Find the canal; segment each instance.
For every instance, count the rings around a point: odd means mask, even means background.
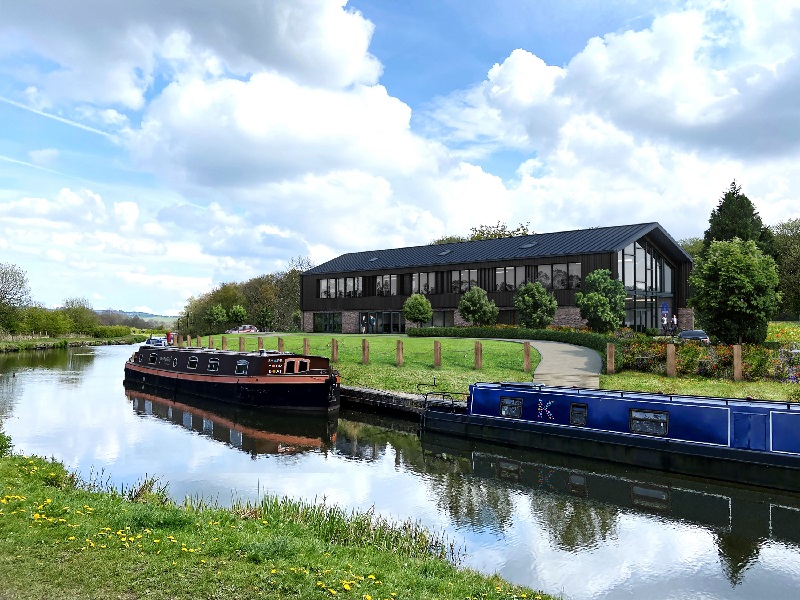
[[[147,475],[158,476],[178,503],[187,496],[229,505],[233,499],[257,500],[263,493],[324,502],[351,509],[368,510],[397,521],[412,519],[445,536],[462,549],[463,565],[572,600],[631,598],[665,599],[690,597],[708,599],[796,598],[800,592],[800,496],[679,477],[546,453],[514,451],[495,446],[476,445],[444,436],[419,435],[415,423],[344,411],[337,418],[283,418],[182,399],[168,399],[123,389],[123,364],[134,349],[131,345],[0,355],[0,422],[19,453],[56,457],[87,480],[107,481],[118,488],[131,486]]]

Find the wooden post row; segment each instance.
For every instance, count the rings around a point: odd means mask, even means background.
[[[674,377],[677,375],[676,360],[676,356],[675,345],[669,342],[666,347],[666,358],[667,362],[666,367],[666,373],[668,377]]]
[[[279,337],[278,340],[278,350],[279,352],[283,352],[284,350],[284,342],[283,338]]]
[[[362,339],[362,364],[367,365],[369,362],[369,341],[366,339]]]
[[[434,341],[434,368],[441,368],[441,343],[438,341]]]
[[[264,338],[259,336],[257,339],[258,349],[259,351],[264,349]]]
[[[331,344],[331,362],[338,363],[339,359],[338,342],[334,337]]]
[[[239,350],[240,352],[244,352],[245,350],[245,338],[242,336],[240,336],[239,339]]]
[[[303,338],[303,354],[306,355],[310,354],[309,346],[309,342],[308,338]]]
[[[475,347],[474,351],[475,355],[474,362],[474,366],[475,370],[482,370],[482,345],[480,341],[475,341]]]
[[[208,340],[208,348],[213,348],[214,346],[214,341],[213,337],[209,335]]]
[[[402,367],[404,363],[403,344],[402,340],[397,340],[396,357],[396,363],[397,367]]]
[[[227,350],[227,339],[225,336],[221,336],[222,344],[222,350]]]

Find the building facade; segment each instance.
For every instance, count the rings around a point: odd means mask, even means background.
[[[422,293],[429,299],[434,311],[430,326],[466,325],[457,310],[461,295],[473,287],[482,287],[500,309],[498,323],[517,324],[517,315],[512,302],[516,289],[524,283],[537,281],[554,294],[558,304],[555,324],[578,326],[581,322],[574,295],[585,290],[584,277],[596,269],[607,269],[624,284],[627,293],[625,325],[639,329],[659,327],[663,313],[678,316],[680,329],[694,328],[692,313],[686,307],[692,259],[657,222],[494,239],[371,251],[346,254],[306,271],[301,278],[302,330],[308,332],[364,333],[402,333],[414,324],[405,322],[402,312],[403,303],[412,293]]]

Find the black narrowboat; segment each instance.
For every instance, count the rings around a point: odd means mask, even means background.
[[[466,405],[429,406],[423,414],[423,429],[521,448],[540,449],[595,458],[652,469],[792,491],[800,491],[800,405],[794,403],[670,395],[547,386],[530,383],[503,382],[471,384]]]
[[[340,378],[338,372],[331,369],[329,358],[273,351],[241,352],[200,348],[157,347],[144,344],[125,363],[125,389],[143,389],[148,386],[158,389],[162,395],[174,396],[182,394],[240,405],[296,412],[326,412],[338,411],[340,404]]]

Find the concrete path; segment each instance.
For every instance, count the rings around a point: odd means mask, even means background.
[[[541,354],[541,361],[534,372],[533,381],[547,385],[564,386],[577,386],[587,388],[599,389],[599,375],[602,368],[602,359],[597,351],[587,348],[568,344],[550,341],[529,340],[531,345]]]

